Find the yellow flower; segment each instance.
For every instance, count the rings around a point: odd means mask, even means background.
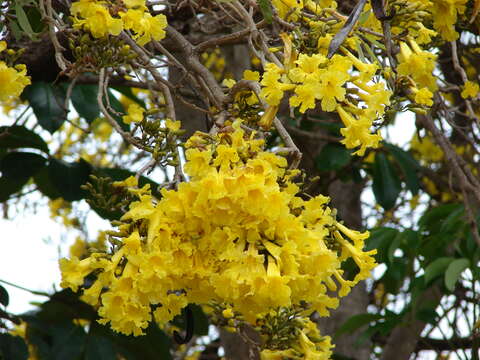
[[[137,8],[146,9],[146,7],[145,0],[123,0],[124,4],[130,9],[131,8]]]
[[[339,71],[331,71],[329,68],[322,76],[320,85],[318,89],[318,95],[322,100],[322,109],[325,111],[334,111],[337,104],[337,100],[342,102],[345,98],[346,91],[342,86],[350,77],[347,72]]]
[[[466,99],[470,97],[470,98],[474,98],[478,95],[479,91],[479,84],[475,82],[469,81],[467,81],[464,85],[464,87],[461,93],[462,98]]]
[[[299,10],[303,8],[303,0],[272,0],[272,5],[276,8],[278,12],[280,17],[287,19],[286,16],[289,14],[288,19],[292,20],[296,20],[298,18],[298,14]]]
[[[160,199],[154,199],[148,189],[128,189],[138,197],[120,221],[114,253],[97,252],[90,254],[89,263],[76,259],[62,260],[63,285],[77,290],[86,275],[96,269],[94,282],[82,297],[92,305],[99,305],[100,323],[109,323],[112,329],[126,334],[141,335],[153,316],[160,325],[169,321],[189,303],[205,304],[216,303],[227,308],[224,316],[239,316],[252,324],[256,323],[258,316],[280,307],[313,304],[305,313],[317,310],[324,315],[338,304],[338,297],[344,296],[357,281],[366,277],[374,263],[373,252],[363,252],[363,243],[366,236],[337,225],[327,197],[320,196],[305,200],[298,196],[300,189],[291,179],[299,172],[289,172],[285,158],[263,150],[264,142],[241,129],[241,120],[232,124],[233,131],[212,135],[197,133],[187,149],[185,170],[190,177],[188,182],[181,182],[175,190],[162,189]],[[300,328],[306,338],[295,340],[296,351],[307,356],[328,356],[331,345],[307,324]],[[343,280],[341,266],[349,257],[358,264],[359,270],[354,280]],[[337,228],[347,235],[353,243],[334,234]],[[335,279],[342,285],[336,294]],[[342,250],[339,255],[338,244]]]
[[[320,54],[315,54],[311,56],[304,54],[300,54],[298,60],[295,61],[296,67],[290,70],[288,75],[291,80],[295,82],[304,82],[307,78],[311,78],[313,80],[319,80],[321,73],[319,72],[320,68],[320,65],[324,64],[327,60],[326,57]]]
[[[260,81],[260,76],[259,72],[255,71],[247,70],[245,70],[243,74],[243,78],[246,80],[255,81]]]
[[[283,70],[273,63],[268,63],[265,67],[265,72],[262,78],[261,84],[263,87],[261,91],[261,94],[269,105],[275,106],[279,105],[285,91],[293,89],[296,86],[293,84],[287,84],[280,82],[280,80]]]
[[[340,129],[341,134],[346,138],[341,141],[348,149],[351,149],[360,146],[360,149],[353,153],[356,155],[363,156],[368,147],[377,148],[382,138],[378,133],[374,134],[369,133],[373,121],[364,116],[359,119],[355,119],[352,115],[346,112],[341,106],[337,106],[337,111],[341,119],[345,126],[345,128]]]
[[[350,52],[348,50],[344,50],[344,52],[353,63],[354,65],[360,73],[359,79],[361,83],[366,83],[371,80],[371,79],[376,72],[379,68],[377,64],[369,64],[361,62],[359,59]]]
[[[416,133],[412,139],[410,145],[412,149],[415,157],[416,157],[423,163],[439,162],[444,158],[444,154],[441,148],[436,144],[432,140],[430,136],[425,136],[420,139]]]
[[[404,42],[400,42],[400,47],[399,64],[397,68],[399,75],[411,76],[418,85],[419,88],[427,87],[432,92],[436,91],[437,87],[435,78],[433,75],[433,71],[436,65],[436,55],[426,51],[422,51],[416,43],[412,39],[410,43],[414,51]]]
[[[135,34],[134,38],[138,44],[142,46],[149,42],[153,39],[159,41],[163,39],[166,34],[164,30],[167,25],[166,17],[162,14],[154,16],[142,9],[130,9],[125,12],[120,13],[125,29],[132,30]]]
[[[425,87],[419,90],[415,88],[413,88],[413,90],[415,94],[415,101],[416,103],[428,106],[432,106],[433,105],[433,101],[432,99],[433,95],[428,88]]]
[[[220,166],[220,168],[230,168],[230,164],[234,164],[240,160],[237,151],[233,148],[229,146],[221,144],[216,149],[217,153],[216,158],[213,163],[216,166]]]
[[[85,277],[95,269],[94,262],[94,258],[90,257],[82,260],[80,260],[76,257],[72,257],[71,259],[67,259],[63,258],[59,260],[60,268],[62,276],[62,280],[60,286],[64,288],[69,287],[74,291],[77,291],[78,287],[82,285]]]
[[[131,176],[126,179],[122,181],[119,181],[113,182],[113,186],[120,187],[137,187],[138,185],[138,181],[136,177],[135,176]]]
[[[167,118],[165,122],[165,124],[166,128],[173,132],[177,132],[181,127],[181,121],[177,120],[178,121],[174,121],[172,120]]]
[[[323,111],[334,111],[338,101],[343,101],[345,98],[346,91],[343,85],[350,77],[348,70],[351,66],[351,62],[347,59],[337,55],[333,57],[328,67],[322,69],[318,67],[327,59],[322,55],[315,55],[310,57],[306,56],[300,56],[296,63],[300,66],[291,70],[289,76],[295,81],[303,83],[295,87],[295,95],[290,98],[290,105],[294,107],[301,105],[299,110],[303,113],[308,109],[312,109],[316,107],[315,100],[321,100],[321,106]]]
[[[30,77],[26,76],[26,69],[25,65],[18,65],[14,68],[6,66],[6,62],[0,61],[0,101],[6,101],[13,98],[19,97],[22,92],[27,85],[31,84]]]
[[[70,258],[71,258],[75,257],[80,258],[85,255],[86,255],[87,247],[86,241],[79,236],[78,236],[73,244],[70,246],[69,253]]]
[[[467,0],[431,0],[432,3],[430,8],[429,8],[432,13],[433,17],[433,23],[434,27],[445,41],[453,41],[457,39],[459,35],[455,30],[455,25],[457,21],[457,17],[459,13],[461,14],[465,12],[465,5],[467,2]]]
[[[415,25],[419,28],[412,31],[415,37],[416,42],[421,45],[422,44],[429,44],[431,41],[431,37],[437,36],[437,32],[433,30],[426,28],[421,22],[417,22]]]
[[[232,309],[232,308],[229,307],[229,308],[223,310],[222,312],[222,316],[228,319],[234,317],[234,313]]]
[[[109,35],[119,35],[123,28],[123,24],[121,19],[113,18],[106,7],[106,3],[102,1],[86,0],[82,0],[72,3],[71,10],[73,16],[74,28],[83,28],[91,33],[96,38],[100,38]]]
[[[212,156],[210,150],[206,150],[202,151],[198,149],[193,148],[186,151],[186,156],[187,162],[184,167],[185,172],[189,175],[193,177],[198,176],[202,176],[209,172],[211,168],[210,163]]]
[[[232,88],[236,83],[237,82],[233,79],[232,79],[227,78],[222,81],[222,85],[226,86],[228,88]]]
[[[128,114],[122,117],[124,123],[128,124],[141,122],[143,119],[143,115],[145,110],[142,107],[135,103],[133,103],[129,105],[128,110]]]

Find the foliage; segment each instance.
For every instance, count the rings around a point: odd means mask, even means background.
[[[0,54],[0,102],[8,118],[0,128],[0,198],[6,210],[30,203],[34,191],[49,199],[50,214],[74,237],[69,256],[59,260],[63,290],[48,295],[48,300],[26,314],[11,314],[8,287],[0,287],[0,359],[220,359],[220,346],[233,359],[284,359],[376,358],[406,359],[425,350],[479,359],[478,309],[480,192],[479,169],[479,0],[344,1],[314,0],[208,1],[85,0],[71,1],[26,0],[2,2]],[[91,210],[113,226],[90,238],[84,218]],[[345,312],[341,300],[363,279],[368,286],[355,288],[362,300]],[[387,134],[403,132],[410,120],[414,135],[406,146]],[[334,333],[324,334],[321,325],[331,317]],[[372,194],[362,206],[360,194]],[[84,199],[89,210],[78,205]]]

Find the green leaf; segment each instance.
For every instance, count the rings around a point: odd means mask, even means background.
[[[7,307],[9,303],[9,295],[6,289],[1,285],[0,286],[0,304],[1,304],[5,307]]]
[[[348,164],[351,160],[351,152],[343,146],[339,144],[333,143],[329,143],[325,145],[315,159],[315,164],[317,169],[321,171],[334,171],[339,169],[343,167]]]
[[[411,229],[405,229],[402,233],[402,237],[404,245],[404,248],[408,251],[415,251],[420,245],[421,240],[418,231],[415,231]]]
[[[470,260],[465,258],[460,258],[462,259],[457,259],[453,261],[449,264],[445,273],[445,285],[448,290],[453,291],[455,287],[455,285],[459,278],[462,272],[470,266]]]
[[[463,209],[463,204],[454,203],[452,204],[447,204],[438,206],[430,209],[425,212],[418,222],[419,228],[425,228],[431,230],[436,230],[437,233],[440,228],[438,225],[447,217],[453,213],[456,213],[460,208]]]
[[[23,32],[22,31],[20,28],[19,24],[11,19],[9,19],[8,23],[8,27],[17,42],[21,40]]]
[[[398,233],[397,235],[391,243],[388,249],[388,259],[391,264],[392,261],[393,263],[395,250],[397,250],[399,247],[401,243],[402,239],[402,233]]]
[[[458,207],[454,208],[450,214],[442,221],[441,226],[439,232],[441,233],[454,232],[461,228],[462,224],[466,224],[463,218],[464,214],[464,205],[459,203]]]
[[[386,210],[393,208],[401,190],[401,185],[397,175],[396,175],[392,166],[385,154],[381,153],[376,153],[373,171],[373,182],[372,186],[373,192],[378,203]]]
[[[388,263],[387,269],[381,279],[385,286],[385,292],[393,294],[397,294],[403,282],[406,275],[407,267],[407,259],[403,258],[394,257],[392,262]]]
[[[425,282],[427,285],[433,280],[443,274],[451,262],[455,259],[451,257],[442,257],[435,260],[428,265],[425,270]]]
[[[268,24],[272,23],[273,16],[272,9],[271,5],[269,0],[257,0],[257,4],[258,4],[263,16],[265,20]]]
[[[72,89],[71,99],[73,106],[80,116],[86,120],[90,124],[98,117],[100,113],[100,109],[97,102],[97,97],[98,85],[77,85]]]
[[[114,344],[109,336],[112,334],[111,330],[106,327],[100,325],[96,322],[94,322],[90,325],[85,351],[85,356],[84,360],[113,360],[117,359],[117,357]]]
[[[9,199],[12,194],[16,193],[21,190],[24,185],[28,182],[29,178],[14,179],[5,177],[0,177],[0,202],[3,202]]]
[[[37,317],[37,313],[28,313],[22,315],[22,319],[27,322],[26,337],[29,343],[35,347],[35,351],[37,356],[39,360],[53,359],[54,357],[51,353],[50,342],[51,344],[51,339],[49,335],[49,324],[43,321]]]
[[[91,167],[89,163],[82,159],[81,158],[78,162],[70,163],[64,161],[52,158],[48,166],[49,176],[57,191],[60,193],[61,197],[68,201],[74,201],[82,199],[85,197],[85,192],[79,187],[86,183],[91,172]]]
[[[37,37],[38,33],[42,32],[47,26],[42,20],[42,17],[40,12],[38,8],[35,3],[32,4],[35,6],[26,7],[25,12],[27,15],[29,23],[31,26],[35,34],[35,37]]]
[[[57,189],[50,177],[50,174],[47,167],[45,167],[35,174],[33,178],[38,190],[44,195],[52,199],[56,199],[62,196]]]
[[[438,324],[437,323],[436,319],[438,318],[438,314],[435,309],[436,308],[430,307],[423,307],[417,311],[415,315],[417,319],[418,319],[424,322],[434,325]]]
[[[29,37],[33,39],[36,35],[31,26],[26,13],[25,12],[22,6],[17,2],[15,5],[15,11],[17,19],[18,22],[21,28]]]
[[[17,336],[13,336],[7,333],[0,333],[0,359],[5,360],[27,360],[29,355],[27,346],[25,342],[21,337]]]
[[[51,350],[55,360],[78,359],[82,354],[85,346],[86,336],[84,329],[70,322],[62,322],[51,326],[51,330],[50,332],[53,339]]]
[[[46,82],[38,81],[27,87],[21,97],[28,100],[39,123],[43,128],[53,134],[57,130],[58,130],[66,119],[66,112],[64,108],[65,102],[65,92],[61,86],[53,85]]]
[[[411,154],[396,146],[388,143],[384,143],[385,149],[386,147],[391,155],[392,155],[399,165],[405,177],[405,181],[407,188],[411,191],[412,195],[417,195],[420,187],[420,185],[417,174],[417,171],[420,167],[419,163],[415,160]]]
[[[0,162],[0,171],[2,172],[2,176],[13,180],[22,179],[27,179],[36,174],[39,170],[45,166],[46,159],[40,155],[34,153],[24,152],[10,152],[3,157]]]
[[[387,227],[382,227],[380,228],[375,228],[370,231],[370,237],[366,241],[366,251],[377,249],[377,253],[375,257],[378,263],[386,263],[388,259],[387,254],[390,246],[399,233],[399,231],[395,229]]]
[[[383,315],[377,314],[372,314],[367,313],[355,315],[351,317],[343,324],[340,327],[335,334],[335,338],[345,333],[351,333],[361,327],[383,318]]]
[[[144,336],[137,337],[127,336],[119,334],[114,334],[113,336],[119,352],[128,360],[156,360],[160,359],[165,360],[171,360],[172,358],[170,351],[171,341],[169,337],[161,330],[158,327],[154,322],[151,322]]]
[[[34,148],[42,151],[48,154],[49,152],[48,146],[46,143],[39,135],[23,126],[2,126],[0,129],[0,148],[6,148],[10,149],[19,148]]]

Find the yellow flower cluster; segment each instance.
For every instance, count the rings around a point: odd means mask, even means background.
[[[345,126],[341,131],[345,138],[342,142],[349,148],[361,147],[354,153],[362,156],[368,147],[377,148],[382,137],[377,133],[371,134],[370,129],[374,120],[382,116],[385,111],[385,106],[389,105],[392,92],[385,89],[384,83],[368,84],[378,69],[377,64],[369,64],[362,62],[347,50],[343,50],[346,56],[334,55],[330,60],[321,54],[308,55],[300,54],[288,71],[272,63],[268,63],[261,81],[262,89],[261,94],[269,105],[275,107],[279,105],[286,91],[293,90],[294,95],[289,98],[290,107],[298,107],[301,113],[316,107],[316,100],[320,101],[321,109],[328,112],[337,111]],[[356,97],[357,101],[366,105],[363,109],[347,101],[347,82],[356,87],[355,91],[351,91],[351,95]],[[359,75],[351,75],[354,66]]]
[[[465,14],[467,0],[433,0],[427,1],[431,5],[430,9],[433,16],[433,25],[435,29],[445,41],[454,41],[458,39],[459,35],[455,30],[455,25],[457,22],[458,14]]]
[[[328,204],[328,197],[319,196],[305,200],[299,196],[299,187],[291,180],[299,171],[288,171],[285,158],[262,150],[263,141],[246,134],[238,120],[215,136],[196,132],[187,143],[185,170],[190,178],[189,182],[180,183],[177,190],[162,190],[162,198],[157,201],[151,195],[148,186],[138,189],[133,178],[124,183],[138,198],[123,217],[117,236],[115,251],[111,254],[97,252],[82,261],[75,257],[60,260],[63,287],[69,287],[76,291],[82,286],[85,276],[95,271],[96,279],[92,286],[84,290],[83,299],[93,305],[100,304],[99,311],[103,323],[110,323],[112,329],[127,334],[141,335],[153,317],[160,325],[168,322],[189,303],[206,304],[213,302],[230,307],[245,320],[254,324],[258,316],[276,308],[308,303],[310,311],[316,310],[323,316],[338,305],[338,297],[345,296],[357,282],[368,277],[371,269],[375,266],[374,251],[363,252],[364,241],[368,234],[350,230],[337,221]],[[344,279],[341,263],[352,258],[360,270],[352,281]]]
[[[4,61],[0,61],[0,102],[7,101],[20,96],[24,89],[27,85],[31,84],[30,77],[26,75],[27,73],[26,66],[23,64],[19,64],[13,67],[8,66]],[[7,47],[6,41],[0,41],[0,53],[4,51]]]
[[[140,45],[144,45],[153,39],[158,41],[165,37],[165,32],[164,30],[167,25],[166,17],[162,14],[152,16],[148,10],[145,0],[124,0],[116,3],[115,7],[106,1],[90,0],[80,0],[73,3],[71,7],[71,12],[73,16],[74,27],[84,29],[88,31],[96,38],[100,38],[109,35],[119,35],[122,30],[130,30],[133,32],[135,41]]]
[[[453,41],[458,39],[459,35],[454,26],[461,20],[467,20],[458,18],[466,14],[467,4],[468,0],[394,0],[389,3],[391,8],[396,8],[400,10],[397,16],[402,17],[397,24],[392,27],[392,33],[399,34],[407,29],[410,36],[414,36],[419,44],[426,44],[431,42],[431,37],[435,36],[439,34],[444,41]],[[433,30],[425,26],[433,26]]]
[[[431,136],[425,136],[420,139],[416,133],[411,140],[410,145],[416,158],[417,158],[425,164],[428,164],[434,162],[438,162],[442,161],[444,157],[444,153],[440,147],[432,140]]]
[[[412,39],[410,39],[409,44],[402,42],[400,44],[399,64],[397,70],[399,75],[410,76],[420,89],[426,87],[431,93],[437,90],[436,80],[433,73],[436,63],[437,56],[430,52],[422,50],[416,42]]]

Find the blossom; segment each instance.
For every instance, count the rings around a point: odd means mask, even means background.
[[[295,95],[290,98],[289,102],[292,107],[300,107],[299,111],[303,113],[308,109],[313,109],[316,105],[316,100],[320,100],[323,111],[334,111],[338,101],[343,101],[345,98],[346,90],[343,86],[350,78],[348,71],[352,64],[346,57],[335,55],[327,64],[327,60],[325,56],[318,54],[310,56],[301,54],[295,63],[297,66],[289,71],[288,75],[291,80],[298,83],[295,88]]]
[[[416,82],[419,88],[426,87],[432,92],[436,91],[437,87],[435,78],[433,75],[433,71],[435,67],[436,55],[430,52],[421,50],[419,46],[412,40],[411,42],[412,49],[406,43],[402,42],[400,44],[400,52],[399,59],[400,61],[397,70],[400,75],[409,76]]]
[[[19,97],[22,92],[27,85],[31,84],[30,78],[25,74],[27,73],[25,65],[21,64],[14,67],[9,67],[4,61],[0,61],[0,101],[6,101],[13,98]],[[4,48],[7,45],[3,45]]]
[[[154,199],[148,187],[126,189],[139,199],[131,203],[128,212],[123,216],[116,237],[118,246],[113,253],[97,252],[81,262],[76,258],[61,260],[62,286],[78,290],[86,276],[95,270],[96,279],[89,289],[84,290],[83,298],[93,305],[98,305],[102,324],[109,324],[113,330],[126,334],[141,335],[152,319],[161,324],[169,321],[189,303],[206,304],[212,303],[223,304],[230,310],[224,315],[239,317],[254,325],[260,315],[281,307],[291,307],[306,303],[312,304],[312,309],[324,314],[338,305],[338,296],[343,296],[361,279],[365,278],[375,263],[371,252],[365,253],[362,248],[366,234],[360,235],[336,224],[332,210],[328,206],[328,197],[320,196],[305,200],[298,196],[299,187],[290,180],[299,172],[289,172],[285,158],[263,150],[264,142],[244,132],[237,120],[231,125],[233,132],[226,131],[213,136],[196,134],[187,146],[185,170],[190,177],[189,181],[180,183],[176,190],[161,189],[161,199]],[[297,346],[305,356],[327,356],[330,347],[329,343],[322,343],[312,329],[303,327],[305,338],[295,338]],[[353,281],[342,278],[341,264],[351,257],[359,267],[358,275]],[[343,285],[337,295],[326,291],[333,291],[334,278]],[[338,247],[330,245],[339,230],[346,236],[338,239]],[[136,185],[127,178],[125,185]]]
[[[175,132],[180,130],[181,126],[181,122],[177,120],[178,121],[175,121],[171,119],[166,119],[165,123],[165,127],[171,131]]]
[[[75,28],[83,28],[89,31],[96,38],[106,37],[108,34],[113,35],[119,35],[123,28],[123,24],[121,19],[113,18],[108,11],[106,3],[102,1],[86,0],[82,0],[72,3],[71,8]]]
[[[416,103],[428,106],[432,106],[433,104],[433,99],[432,101],[433,94],[428,90],[429,89],[425,87],[419,90],[415,88],[414,89],[415,97],[415,101]]]
[[[135,103],[133,103],[129,105],[128,110],[128,114],[123,116],[122,118],[124,123],[126,124],[137,123],[142,121],[143,119],[143,115],[145,110],[142,107]]]
[[[455,41],[459,35],[455,30],[455,25],[457,21],[458,14],[462,14],[465,12],[467,0],[431,0],[432,6],[430,7],[433,17],[433,25],[435,29],[445,41]]]
[[[354,155],[363,156],[368,147],[377,148],[382,138],[378,133],[374,134],[369,133],[373,121],[362,115],[359,120],[355,118],[340,106],[338,106],[337,111],[341,119],[345,125],[345,128],[340,129],[341,134],[345,137],[341,142],[349,149],[351,149],[360,146],[360,149],[354,152]]]
[[[298,17],[298,11],[303,8],[303,0],[272,0],[272,4],[277,10],[281,18],[287,19],[287,14],[290,20],[296,20]]]
[[[134,38],[138,44],[142,46],[149,42],[153,39],[159,41],[163,39],[166,34],[164,30],[167,25],[167,23],[165,15],[161,14],[153,16],[148,12],[146,12],[142,9],[130,9],[125,12],[120,13],[125,29],[130,29],[135,33]]]
[[[437,162],[441,161],[444,157],[444,153],[440,147],[434,142],[430,136],[425,136],[420,139],[416,133],[411,140],[410,145],[414,155],[422,162],[425,163]]]
[[[477,96],[479,92],[479,87],[478,83],[470,81],[467,81],[465,84],[461,93],[462,98],[466,99],[470,97],[471,98],[473,98]]]
[[[263,96],[268,104],[274,106],[279,105],[285,91],[293,89],[296,86],[293,84],[286,84],[281,82],[280,80],[283,70],[274,63],[268,63],[265,67],[265,72],[262,78],[261,84],[263,87],[261,91],[261,96]]]

